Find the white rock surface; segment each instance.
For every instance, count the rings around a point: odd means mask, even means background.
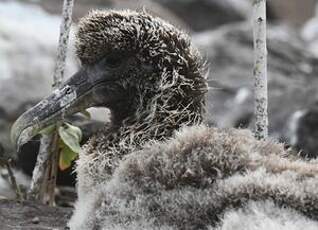
[[[0,2],[0,106],[9,114],[18,109],[21,104],[32,101],[36,101],[46,95],[51,91],[51,86],[54,63],[61,19],[57,16],[50,15],[40,8],[35,5],[31,5],[20,3],[13,1]],[[70,57],[67,61],[66,75],[76,71],[76,62],[71,48]]]
[[[318,57],[318,3],[316,7],[316,12],[315,14],[316,16],[309,20],[305,25],[302,30],[302,34],[301,32],[302,37],[306,42],[310,51],[314,53],[314,55]]]
[[[194,35],[193,40],[200,49],[208,61],[210,69],[210,87],[208,109],[210,113],[208,119],[211,123],[215,123],[222,127],[240,126],[254,128],[253,119],[254,108],[253,89],[254,80],[252,71],[253,67],[253,48],[251,22],[232,24],[223,26],[215,30],[207,31]],[[295,111],[305,109],[318,99],[317,88],[318,83],[317,78],[318,69],[317,67],[318,59],[308,51],[305,43],[299,38],[299,34],[290,28],[282,25],[268,25],[268,69],[269,91],[269,128],[271,136],[281,140],[289,142],[289,135],[287,130],[288,124],[288,120]]]

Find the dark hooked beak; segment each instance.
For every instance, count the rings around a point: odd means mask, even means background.
[[[11,132],[11,139],[18,149],[41,131],[44,128],[57,122],[67,116],[84,110],[89,107],[102,105],[102,100],[99,94],[103,91],[103,87],[106,87],[108,78],[104,76],[93,75],[87,70],[82,69],[74,75],[58,89],[54,90],[52,94],[24,113],[18,118],[12,127]]]

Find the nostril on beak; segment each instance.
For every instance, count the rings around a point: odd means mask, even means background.
[[[70,86],[66,86],[65,94],[66,93],[67,94],[71,94],[72,92],[72,90]]]

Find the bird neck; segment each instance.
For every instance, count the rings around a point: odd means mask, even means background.
[[[139,145],[146,141],[153,140],[163,140],[172,136],[173,132],[184,126],[189,126],[201,123],[203,119],[204,98],[200,96],[200,98],[182,97],[176,93],[165,94],[165,98],[163,95],[153,95],[153,92],[149,92],[143,91],[143,94],[138,95],[130,104],[124,106],[119,104],[111,110],[112,112],[112,122],[113,130],[117,130],[119,136],[123,138],[128,135],[135,139],[139,140],[135,143]]]
[[[86,153],[93,153],[98,155],[102,159],[108,159],[104,169],[111,174],[122,158],[126,155],[139,150],[147,143],[165,140],[171,137],[175,131],[184,126],[189,126],[199,124],[203,121],[205,102],[205,94],[207,90],[205,79],[199,76],[194,81],[186,81],[180,77],[179,79],[171,79],[164,82],[160,82],[158,87],[147,86],[129,91],[135,94],[125,97],[130,100],[122,104],[116,104],[110,108],[112,116],[111,125],[106,125],[103,131],[95,135],[86,146]]]

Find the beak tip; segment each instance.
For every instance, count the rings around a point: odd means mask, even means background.
[[[11,134],[10,136],[11,140],[18,153],[21,148],[21,146],[27,142],[29,140],[30,136],[30,132],[29,127],[25,128],[25,127],[19,118],[13,125],[11,129]]]
[[[20,152],[21,146],[24,144],[22,143],[21,142],[21,141],[19,137],[15,140],[13,141],[15,142],[13,142],[15,146],[17,152]]]
[[[11,132],[10,138],[11,142],[15,148],[18,148],[18,138],[17,138],[15,133],[14,133],[12,129]]]

